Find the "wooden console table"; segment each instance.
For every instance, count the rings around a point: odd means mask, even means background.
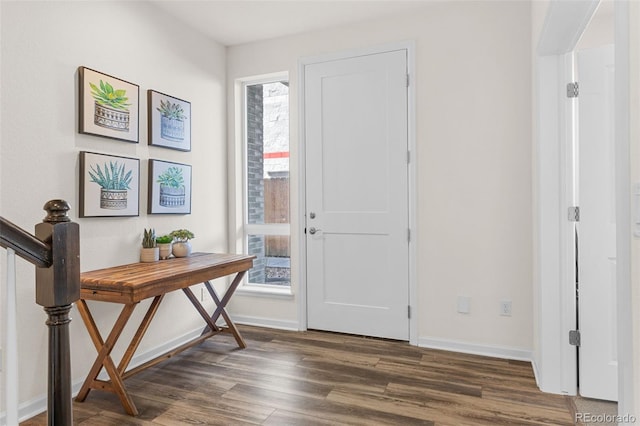
[[[128,414],[135,416],[138,412],[132,399],[124,386],[125,379],[213,336],[222,332],[232,333],[240,349],[246,347],[244,340],[225,309],[227,304],[247,271],[252,267],[255,256],[226,254],[195,253],[188,257],[169,259],[151,263],[136,263],[81,273],[81,292],[77,307],[98,353],[97,357],[84,382],[76,398],[80,402],[84,401],[92,388],[116,393]],[[166,293],[176,290],[182,290],[205,321],[206,327],[200,336],[154,359],[127,371],[128,366]],[[111,352],[138,303],[148,298],[154,298],[117,367],[110,356]],[[124,304],[122,310],[106,340],[102,338],[86,302],[88,300]],[[203,282],[216,305],[213,314],[209,314],[189,287]],[[221,299],[209,281],[233,274],[237,274]],[[103,366],[111,380],[105,381],[97,378]],[[224,318],[227,326],[221,327],[215,324],[220,315]]]

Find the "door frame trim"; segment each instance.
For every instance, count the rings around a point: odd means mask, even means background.
[[[579,19],[580,14],[591,16],[599,0],[590,0],[586,2],[551,2],[543,30],[538,41],[538,49],[535,53],[537,79],[535,112],[537,118],[535,151],[536,155],[536,209],[534,213],[536,220],[536,276],[534,292],[536,305],[536,348],[534,358],[534,367],[539,387],[546,392],[576,394],[576,383],[571,376],[561,373],[570,368],[575,372],[577,367],[574,351],[567,349],[566,318],[562,311],[567,308],[565,278],[572,266],[564,263],[562,254],[571,249],[562,230],[566,215],[562,201],[569,198],[562,177],[566,175],[562,151],[566,149],[565,123],[557,114],[562,110],[558,98],[552,99],[552,92],[561,94],[566,82],[560,79],[567,74],[566,54],[575,48],[575,44],[588,24],[588,19]],[[629,65],[630,31],[629,27],[630,5],[626,2],[615,2],[615,112],[616,181],[618,348],[619,372],[618,413],[633,413],[634,389],[631,289],[631,218],[630,193],[629,88],[630,84]],[[554,36],[554,28],[572,31],[572,36],[564,39]]]
[[[541,390],[548,392],[577,395],[577,348],[568,344],[568,331],[576,328],[575,276],[573,223],[568,220],[566,213],[569,206],[575,205],[573,156],[574,146],[574,110],[572,102],[567,101],[563,89],[568,82],[573,81],[573,51],[598,6],[599,0],[589,0],[582,2],[550,2],[535,54],[535,71],[537,75],[536,99],[537,129],[535,146],[536,166],[536,243],[535,262],[537,271],[534,292],[538,301],[537,322],[537,341],[534,358],[537,382]]]
[[[414,79],[415,73],[415,41],[406,41],[363,48],[345,50],[317,56],[303,57],[298,60],[298,71],[299,83],[298,87],[299,139],[298,162],[299,166],[298,175],[299,186],[298,193],[298,207],[303,219],[299,221],[298,241],[300,265],[298,279],[299,283],[298,306],[298,330],[306,330],[308,325],[307,316],[307,287],[306,236],[305,232],[306,222],[306,180],[305,97],[305,67],[312,64],[400,50],[407,50],[407,71],[410,77],[407,96],[408,128],[408,148],[411,154],[411,160],[408,164],[408,197],[409,225],[411,232],[411,238],[409,242],[409,297],[408,304],[411,308],[411,316],[409,320],[409,344],[418,346],[418,322],[419,310],[417,304],[417,277],[416,244],[418,232],[417,225],[417,212],[416,133],[416,111],[415,104],[416,100]]]

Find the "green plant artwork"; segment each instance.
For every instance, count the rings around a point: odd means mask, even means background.
[[[172,103],[169,101],[160,100],[160,105],[157,109],[161,114],[163,116],[172,119],[180,121],[184,121],[187,117],[184,113],[184,109],[180,104],[176,103]]]
[[[162,185],[173,188],[179,188],[184,187],[184,182],[183,169],[178,167],[170,167],[157,177],[157,182]]]
[[[114,89],[108,82],[100,80],[100,87],[98,87],[94,84],[90,82],[89,84],[91,88],[91,93],[93,97],[99,104],[123,111],[128,111],[128,107],[132,104],[127,103],[128,99],[126,96],[126,90],[120,89]]]
[[[124,164],[120,165],[117,161],[110,161],[108,166],[105,162],[103,170],[99,164],[91,165],[88,173],[91,179],[91,182],[98,184],[101,188],[111,190],[125,190],[130,189],[130,185],[132,178],[132,170],[126,171]]]

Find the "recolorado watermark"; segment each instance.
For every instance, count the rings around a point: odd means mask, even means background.
[[[580,422],[584,424],[595,423],[614,423],[616,424],[621,423],[625,424],[636,423],[636,418],[634,415],[626,414],[623,415],[619,414],[615,415],[611,414],[604,414],[582,413],[575,413],[575,421]]]

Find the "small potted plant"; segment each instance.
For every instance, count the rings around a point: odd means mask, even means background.
[[[173,230],[169,235],[174,239],[172,249],[173,255],[177,257],[188,257],[191,253],[191,244],[188,240],[195,238],[195,235],[190,231],[186,229]]]
[[[156,242],[159,249],[159,253],[160,259],[167,259],[171,254],[171,249],[173,238],[169,235],[163,235],[156,238]]]
[[[144,229],[144,232],[142,242],[142,247],[140,255],[140,262],[154,262],[159,260],[159,248],[157,247],[155,230],[151,228],[149,229]]]

